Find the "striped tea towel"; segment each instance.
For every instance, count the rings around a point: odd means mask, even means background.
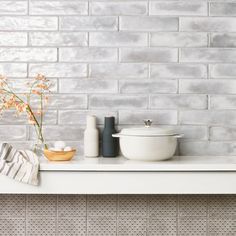
[[[39,162],[39,158],[36,154],[29,150],[17,150],[7,143],[4,143],[0,144],[0,173],[18,181],[33,185],[38,185]]]

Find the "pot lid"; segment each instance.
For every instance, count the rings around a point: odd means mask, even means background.
[[[134,136],[170,136],[178,134],[174,131],[175,130],[161,128],[159,127],[151,127],[152,121],[153,120],[148,119],[146,120],[144,120],[144,122],[145,126],[140,128],[128,128],[122,129],[120,133],[121,135]]]

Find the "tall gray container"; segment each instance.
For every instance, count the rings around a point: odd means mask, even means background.
[[[105,117],[105,124],[102,137],[102,156],[105,157],[117,157],[119,153],[119,139],[117,138],[112,137],[112,134],[117,133],[116,129],[115,128],[115,117]]]

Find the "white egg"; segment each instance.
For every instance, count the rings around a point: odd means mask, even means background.
[[[64,148],[64,151],[71,151],[72,149],[72,147],[68,146]]]
[[[59,149],[63,149],[67,146],[66,145],[64,141],[56,141],[54,144],[54,148]]]
[[[51,151],[63,151],[63,149],[61,148],[50,148]]]

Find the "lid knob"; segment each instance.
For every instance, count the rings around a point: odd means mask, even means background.
[[[151,127],[152,121],[151,119],[145,119],[144,122],[146,128],[147,128]]]

